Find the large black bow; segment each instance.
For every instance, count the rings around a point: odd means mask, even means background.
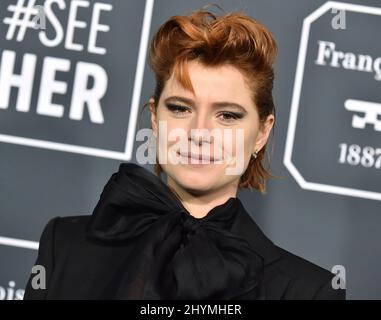
[[[231,197],[224,203],[215,207],[202,218],[196,218],[189,213],[169,187],[153,173],[141,166],[133,163],[121,163],[118,172],[114,173],[104,188],[88,225],[88,237],[106,244],[116,245],[125,243],[133,246],[126,263],[120,271],[120,280],[114,297],[129,299],[236,299],[249,292],[255,291],[263,273],[263,258],[255,252],[244,238],[229,232],[243,206],[239,199]]]

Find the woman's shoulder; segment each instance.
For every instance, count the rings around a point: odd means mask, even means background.
[[[61,217],[63,216],[57,216],[51,219],[48,223],[48,225],[51,221],[55,226],[55,227],[59,226],[63,231],[69,231],[66,229],[79,228],[85,228],[91,217],[91,215],[75,215],[73,216],[67,216]]]
[[[267,297],[271,299],[345,299],[345,289],[334,289],[333,284],[336,275],[314,263],[275,244],[262,230],[242,205],[242,209],[232,230],[236,235],[244,237],[255,251],[263,258],[265,283]]]
[[[91,216],[89,215],[79,215],[75,216],[67,216],[63,217],[59,216],[52,218],[47,222],[44,228],[41,236],[40,243],[44,241],[53,241],[56,246],[60,245],[60,243],[66,243],[70,240],[73,240],[83,238],[84,233],[87,225]]]
[[[345,289],[344,279],[340,278],[335,274],[328,270],[296,254],[286,250],[274,244],[274,245],[279,253],[280,258],[273,265],[269,265],[267,269],[268,273],[282,277],[287,281],[287,289],[285,292],[285,298],[299,299],[345,299],[346,290]],[[337,285],[341,286],[338,289]]]
[[[55,232],[64,236],[67,235],[72,235],[77,232],[81,232],[86,229],[86,227],[90,219],[91,215],[77,215],[73,216],[68,216],[60,217],[62,216],[57,216],[49,220],[45,228],[52,228]]]
[[[48,221],[43,230],[40,240],[40,246],[42,246],[42,251],[46,247],[50,246],[58,257],[63,257],[68,254],[73,255],[79,255],[83,253],[87,254],[91,253],[95,257],[101,257],[105,255],[109,256],[115,254],[118,256],[120,251],[128,252],[136,241],[133,239],[122,241],[111,241],[107,242],[95,239],[89,235],[89,226],[92,216],[90,215],[78,215],[74,216],[56,216]]]
[[[305,258],[287,250],[281,247],[275,245],[281,257],[279,267],[286,273],[294,278],[303,275],[307,276],[311,279],[315,279],[318,281],[322,281],[327,280],[332,278],[333,274],[328,270],[320,266]]]
[[[88,268],[88,266],[98,266],[100,261],[107,261],[112,262],[120,259],[122,252],[127,253],[133,246],[133,241],[117,245],[112,243],[109,244],[89,239],[87,229],[92,215],[77,215],[75,216],[67,216],[63,217],[59,216],[50,219],[45,226],[40,239],[39,255],[49,257],[55,266],[64,265],[71,263],[79,270]]]
[[[57,216],[49,220],[45,226],[41,237],[41,241],[53,242],[56,249],[74,248],[79,249],[79,248],[86,249],[90,247],[108,247],[107,244],[88,238],[88,226],[92,216],[90,215],[76,215],[74,216]],[[117,245],[111,243],[111,247],[115,246]]]

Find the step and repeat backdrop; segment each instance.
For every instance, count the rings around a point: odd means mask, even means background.
[[[137,129],[149,127],[149,113],[139,113],[154,89],[154,78],[147,61],[147,50],[152,36],[159,26],[172,15],[187,14],[209,3],[205,1],[148,0],[144,1],[114,0],[91,1],[85,0],[0,0],[0,299],[22,299],[29,274],[37,256],[38,242],[43,228],[49,219],[57,216],[90,215],[106,182],[122,162],[136,162],[135,151],[143,143],[136,139]],[[381,43],[378,38],[381,27],[381,1],[251,0],[247,1],[213,1],[226,11],[242,11],[266,25],[273,33],[280,48],[275,70],[274,96],[277,117],[271,171],[282,179],[268,181],[266,196],[252,191],[240,191],[238,195],[253,218],[276,244],[329,270],[340,269],[345,275],[348,299],[381,299],[381,116]],[[216,15],[222,12],[211,8]]]

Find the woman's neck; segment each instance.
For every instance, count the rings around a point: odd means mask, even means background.
[[[219,205],[224,203],[231,197],[235,198],[237,193],[237,186],[233,185],[228,185],[223,188],[209,192],[205,193],[200,193],[196,194],[189,192],[176,183],[176,182],[168,176],[167,183],[168,186],[179,199],[190,214],[196,218],[202,218],[206,216],[213,208]]]

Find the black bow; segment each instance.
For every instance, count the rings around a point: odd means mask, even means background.
[[[109,245],[130,244],[134,247],[120,271],[120,279],[114,297],[129,299],[233,299],[238,298],[246,293],[255,291],[263,274],[263,258],[253,250],[245,239],[230,232],[237,216],[243,208],[239,199],[231,197],[224,203],[215,207],[202,218],[196,218],[189,213],[169,187],[158,177],[142,166],[132,163],[121,163],[118,172],[114,173],[104,188],[89,223],[87,231],[89,238]]]

